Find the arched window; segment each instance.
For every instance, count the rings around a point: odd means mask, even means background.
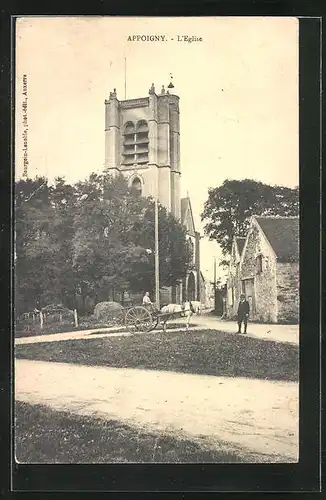
[[[135,138],[136,129],[134,123],[129,121],[124,124],[123,141],[123,149],[122,153],[123,157],[123,165],[131,165],[135,163]]]
[[[124,135],[131,135],[135,134],[135,126],[133,122],[129,121],[125,123],[124,130]]]
[[[188,279],[187,296],[188,300],[192,301],[196,300],[196,285],[195,278],[193,273],[190,273]]]
[[[135,177],[132,183],[131,188],[133,194],[137,196],[141,196],[142,192],[142,184],[139,178],[137,177]]]
[[[146,121],[144,120],[139,120],[137,123],[136,130],[137,134],[144,133],[148,133],[148,125]]]
[[[147,122],[144,120],[138,120],[136,127],[136,163],[140,164],[144,164],[148,163],[148,153],[149,137],[148,135],[149,131]]]
[[[148,157],[149,133],[148,124],[144,119],[137,121],[136,127],[133,122],[129,121],[124,124],[123,141],[123,147],[122,154],[123,158],[122,162],[125,166],[137,164],[144,164],[148,163],[149,158]]]
[[[187,242],[188,247],[191,257],[192,261],[194,258],[194,245],[190,237]]]

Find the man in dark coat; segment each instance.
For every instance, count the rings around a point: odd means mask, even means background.
[[[249,315],[250,309],[249,302],[245,299],[245,295],[241,293],[240,298],[240,300],[237,313],[238,331],[237,333],[241,333],[241,328],[243,322],[244,325],[244,332],[246,335],[247,331],[247,323]]]

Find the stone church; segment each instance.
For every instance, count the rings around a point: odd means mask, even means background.
[[[155,198],[186,227],[188,243],[192,250],[193,260],[190,272],[178,286],[160,290],[161,303],[172,302],[180,302],[187,299],[192,300],[201,300],[202,278],[200,271],[200,234],[196,231],[189,197],[181,198],[180,193],[181,174],[180,161],[180,140],[179,97],[166,91],[163,86],[161,92],[157,94],[153,83],[147,97],[123,100],[119,100],[115,89],[105,101],[105,168],[114,173],[121,172],[128,180],[129,186],[139,191],[141,195]]]

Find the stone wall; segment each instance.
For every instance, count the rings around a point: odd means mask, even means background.
[[[253,279],[252,305],[250,318],[257,321],[277,323],[277,302],[276,279],[276,261],[274,253],[265,239],[261,234],[257,226],[254,224],[251,229],[249,234],[241,268],[241,276],[242,280],[247,279]],[[257,272],[257,256],[262,255],[262,272]]]
[[[299,303],[300,299],[299,294],[299,263],[277,263],[277,294],[278,316],[278,322],[293,323],[299,323]]]
[[[230,262],[228,279],[227,284],[227,291],[226,314],[229,319],[234,319],[237,313],[238,303],[240,298],[241,290],[240,264],[240,262],[237,262],[237,256],[234,245],[233,245]]]

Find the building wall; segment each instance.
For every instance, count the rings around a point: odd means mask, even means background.
[[[119,101],[115,91],[110,94],[110,99],[105,101],[105,168],[111,169],[113,173],[121,172],[128,180],[130,187],[135,177],[139,178],[142,184],[142,195],[146,197],[158,197],[159,202],[179,220],[181,216],[180,178],[181,173],[180,164],[180,133],[179,96],[164,93],[156,94],[152,86],[148,97]],[[136,125],[139,120],[146,120],[148,127],[148,163],[135,165],[136,164],[123,165],[124,126],[129,121]],[[168,288],[161,291],[161,303],[171,302],[172,299],[179,302],[186,291],[182,292],[182,287],[178,286],[174,289]],[[193,263],[196,292],[196,299],[200,294],[200,289],[197,277],[199,273],[199,242],[191,236],[194,248],[194,256]]]
[[[200,272],[199,275],[199,281],[198,279],[199,287],[199,294],[198,299],[205,308],[209,306],[207,305],[206,292],[206,283],[201,274]]]
[[[171,180],[170,171],[169,167],[161,167],[158,169],[159,179],[159,200],[162,205],[168,209],[168,211],[172,211],[171,208]]]
[[[197,282],[197,287],[196,294],[197,292],[196,300],[200,301],[204,301],[205,293],[205,286],[201,287],[201,283],[202,279],[200,271],[200,234],[199,232],[195,232],[195,264],[196,272],[198,277]]]
[[[158,184],[158,169],[150,171],[139,167],[127,172],[123,172],[125,176],[128,180],[129,187],[131,187],[133,181],[136,177],[141,181],[142,187],[142,196],[149,197],[147,196],[152,196],[157,188]]]
[[[260,232],[257,226],[253,224],[248,234],[241,265],[241,275],[242,291],[245,295],[251,306],[250,318],[257,321],[272,322],[277,322],[277,307],[276,266],[276,260],[275,255],[267,242]],[[262,255],[262,272],[257,272],[257,256]],[[249,291],[251,287],[253,291]]]
[[[179,118],[179,97],[174,95],[150,93],[149,97],[119,101],[115,93],[110,93],[110,99],[105,101],[105,167],[116,171],[120,171],[128,178],[136,172],[141,171],[144,196],[157,196],[161,204],[176,217],[180,219],[180,141]],[[143,165],[123,165],[123,158],[122,154],[124,137],[123,135],[125,122],[131,121],[135,124],[140,120],[145,120],[148,125],[148,163]]]
[[[171,170],[170,173],[171,179],[170,177],[171,195],[171,211],[178,220],[180,220],[181,214],[181,209],[180,182],[180,173]]]
[[[211,310],[214,309],[215,304],[214,303],[215,296],[214,291],[214,287],[211,282],[207,281],[205,283],[205,299],[204,303],[206,308]]]
[[[236,315],[241,292],[241,287],[240,264],[240,259],[237,253],[235,248],[235,244],[233,244],[232,248],[227,285],[226,310],[226,314],[229,319],[234,318]]]
[[[278,322],[298,323],[299,321],[299,263],[277,263],[276,276],[277,274],[277,293],[278,315]]]

